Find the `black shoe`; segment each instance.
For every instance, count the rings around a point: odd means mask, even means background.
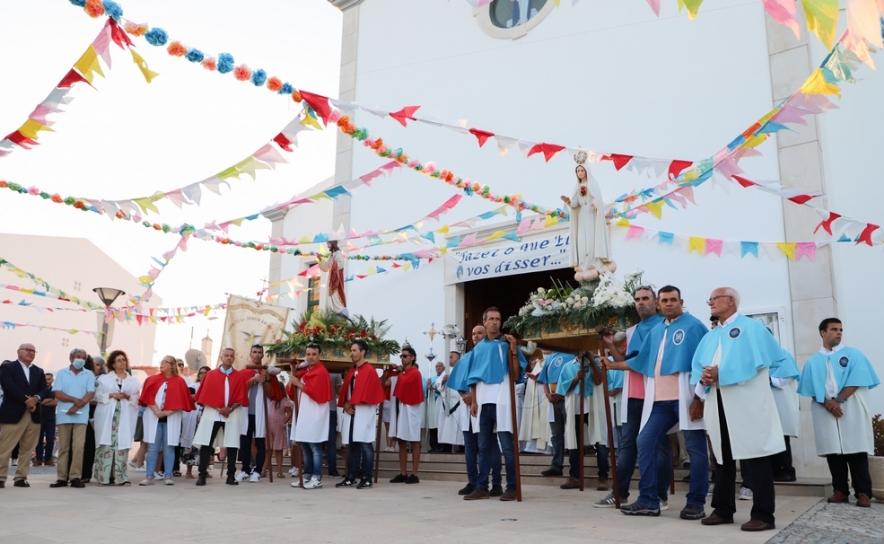
[[[490,496],[493,497],[498,497],[503,495],[504,491],[501,485],[497,484],[498,485],[493,485],[490,491]]]
[[[797,479],[795,475],[791,474],[783,474],[774,476],[773,481],[776,482],[795,482]]]
[[[652,516],[660,516],[660,508],[653,508],[643,505],[636,501],[636,502],[621,507],[621,512],[627,515]]]
[[[205,486],[206,484],[206,477],[203,475],[199,475],[196,484],[196,486]]]
[[[412,474],[407,477],[407,478],[405,482],[407,484],[416,484],[420,482],[419,478],[416,474]]]
[[[467,485],[458,491],[458,495],[464,496],[467,495],[471,494],[475,489],[475,485],[470,483],[467,484]]]
[[[399,474],[390,480],[390,483],[405,483],[408,481],[408,477],[404,474]]]
[[[239,485],[239,483],[236,479],[235,476],[233,476],[228,473],[228,475],[225,483],[228,485]]]
[[[30,487],[29,482],[28,484],[27,480],[21,479],[23,480],[16,480],[14,483],[14,487],[19,487],[26,488]]]
[[[68,485],[67,481],[63,480],[58,480],[54,483],[50,484],[51,489],[52,488],[56,488],[67,487]]]
[[[683,509],[680,513],[680,518],[687,520],[698,520],[707,517],[703,508],[704,507],[688,504]]]
[[[6,488],[5,487],[5,479],[4,481],[0,481],[0,489]]]
[[[350,487],[354,485],[356,482],[347,477],[345,477],[342,481],[335,485],[335,487],[340,488]]]
[[[71,480],[70,485],[71,487],[76,488],[83,488],[86,486],[78,479],[76,478]]]
[[[356,486],[358,490],[359,489],[370,488],[372,487],[372,481],[368,479],[364,479],[360,481],[360,483]]]
[[[563,476],[563,471],[561,470],[548,469],[541,472],[541,475],[547,477],[558,477]]]

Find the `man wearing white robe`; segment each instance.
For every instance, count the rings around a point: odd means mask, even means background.
[[[236,398],[236,382],[242,378],[234,368],[235,352],[232,348],[224,348],[220,355],[221,363],[219,367],[207,373],[197,392],[203,411],[193,439],[193,444],[199,446],[200,451],[197,486],[205,486],[210,462],[216,447],[225,447],[227,451],[227,485],[239,485],[235,478],[236,459],[240,441],[243,412],[241,403],[246,399]],[[209,390],[223,380],[223,393]],[[234,392],[234,398],[230,398],[232,388]],[[230,380],[234,380],[233,389]],[[214,396],[216,400],[207,400]]]
[[[266,455],[266,421],[265,416],[264,383],[267,379],[264,371],[255,371],[255,375],[248,380],[248,386],[249,404],[247,417],[242,422],[239,453],[242,464],[242,470],[237,476],[238,481],[248,480],[253,483],[259,482]],[[251,365],[260,366],[264,357],[264,350],[262,345],[256,344],[251,347],[250,354]],[[257,452],[253,467],[251,449],[253,438]]]
[[[442,378],[444,371],[444,364],[440,361],[435,364],[435,375],[427,379],[427,391],[425,409],[425,419],[422,426],[427,429],[429,446],[431,452],[440,451],[439,445],[438,434],[439,420],[441,411],[439,401],[440,394],[436,388]]]
[[[692,362],[691,384],[696,384],[695,395],[702,401],[702,412],[698,405],[692,405],[691,419],[703,416],[717,464],[712,502],[713,513],[700,521],[708,526],[734,523],[735,499],[736,460],[746,460],[752,473],[753,503],[749,521],[740,526],[743,531],[759,531],[775,529],[775,493],[771,462],[771,456],[784,450],[783,432],[770,386],[769,367],[778,365],[784,358],[782,350],[768,330],[760,322],[737,313],[741,296],[734,288],[722,287],[713,291],[708,302],[711,314],[719,317],[719,325],[703,337],[698,346]]]
[[[437,396],[438,416],[438,443],[447,445],[446,451],[452,451],[451,446],[464,446],[462,421],[463,415],[467,411],[467,407],[462,401],[460,393],[446,386],[451,369],[456,365],[460,358],[460,353],[452,351],[449,355],[449,370],[440,376],[435,382],[434,392]]]
[[[798,394],[810,397],[817,455],[826,457],[831,474],[834,494],[828,499],[828,503],[849,503],[848,470],[857,500],[856,505],[862,507],[871,507],[872,480],[869,472],[868,455],[874,455],[874,436],[871,423],[872,417],[869,408],[869,389],[876,387],[880,382],[870,362],[859,350],[841,344],[843,330],[841,321],[836,318],[827,318],[820,323],[819,330],[823,345],[820,351],[806,362],[801,376]]]
[[[784,434],[784,441],[786,450],[772,457],[774,477],[774,482],[796,482],[796,475],[792,460],[790,437],[798,438],[800,425],[799,414],[799,396],[797,392],[799,372],[795,360],[789,352],[784,350],[785,360],[776,368],[770,369],[771,388],[777,408]]]
[[[529,368],[526,374],[525,392],[519,425],[520,449],[525,452],[546,454],[550,453],[549,443],[550,433],[550,427],[548,419],[549,402],[544,393],[544,385],[537,380],[545,364],[542,352],[537,351],[536,357],[529,357]]]

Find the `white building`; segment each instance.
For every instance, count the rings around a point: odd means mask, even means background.
[[[91,290],[96,287],[113,287],[125,291],[127,295],[118,298],[114,306],[126,305],[129,296],[143,293],[144,287],[112,258],[87,239],[7,234],[0,234],[0,256],[17,267],[43,279],[51,286],[79,299],[103,306],[97,294]],[[49,373],[69,365],[69,352],[75,348],[82,348],[92,355],[100,354],[99,336],[80,332],[73,334],[71,330],[101,332],[103,311],[51,311],[46,308],[78,309],[77,305],[49,296],[40,296],[0,287],[0,301],[10,300],[10,304],[0,304],[0,322],[36,325],[48,328],[40,329],[32,326],[0,327],[0,358],[14,360],[19,344],[32,343],[37,351],[35,363]],[[155,325],[147,322],[139,326],[134,323],[113,323],[107,353],[118,348],[126,352],[132,366],[150,365],[154,358]],[[7,267],[0,265],[0,284],[44,291],[43,286],[15,274]],[[150,301],[150,306],[161,306],[162,298],[155,294]],[[18,305],[22,301],[30,306]]]
[[[676,2],[666,2],[657,18],[645,2],[555,2],[540,0],[497,0],[481,8],[471,8],[465,1],[331,0],[344,11],[339,99],[389,111],[420,104],[419,115],[479,128],[536,142],[555,142],[604,152],[696,161],[714,154],[801,85],[827,52],[804,28],[801,41],[766,15],[761,2],[720,1],[705,3],[694,21],[676,12]],[[781,256],[701,255],[646,239],[626,240],[624,228],[613,231],[613,256],[621,273],[643,268],[646,280],[658,286],[670,283],[681,288],[689,311],[704,319],[709,315],[705,302],[713,288],[728,285],[741,291],[743,314],[772,314],[782,345],[795,354],[800,366],[819,349],[818,322],[833,315],[844,319],[845,341],[870,355],[880,376],[884,374],[884,342],[871,311],[884,297],[875,285],[884,261],[880,249],[844,243],[819,248],[813,261],[806,258],[792,262]],[[821,205],[846,216],[878,224],[884,191],[873,158],[884,143],[882,131],[869,128],[884,118],[884,76],[863,66],[857,85],[844,85],[840,108],[811,118],[807,127],[792,126],[760,147],[761,155],[740,162],[749,179],[782,180],[786,187],[827,196]],[[455,323],[463,330],[476,324],[483,309],[493,303],[512,314],[535,288],[549,285],[549,276],[568,278],[567,260],[550,259],[533,273],[472,281],[447,257],[408,272],[394,270],[346,284],[350,311],[390,319],[394,338],[407,337],[422,355],[430,348],[425,332],[431,324]],[[553,209],[573,189],[575,165],[565,156],[546,163],[539,157],[524,158],[517,147],[502,159],[492,141],[480,149],[474,136],[422,123],[400,124],[361,112],[350,116],[391,148],[402,148],[408,156],[487,184],[498,194],[521,193],[526,199]],[[730,184],[725,190],[708,182],[695,189],[696,204],[681,210],[666,209],[661,221],[646,213],[633,224],[678,234],[738,241],[812,241],[819,218],[813,211],[767,193]],[[389,179],[378,179],[354,197],[293,210],[274,228],[290,237],[342,227],[358,231],[397,227],[420,219],[457,191],[442,182],[402,169]],[[382,160],[350,138],[339,134],[335,183],[344,183],[382,165]],[[590,166],[608,201],[632,189],[654,186],[660,180],[602,163]],[[802,399],[803,436],[793,450],[799,476],[827,476],[826,464],[814,455],[808,403]],[[480,198],[466,198],[441,220],[452,223],[498,207]],[[489,248],[520,248],[567,231],[564,224],[512,241],[495,241]],[[272,268],[273,280],[291,278],[310,263],[284,256]],[[872,391],[872,413],[884,412],[884,391]],[[480,224],[474,231],[487,234],[515,222]],[[347,275],[364,274],[370,263],[350,261]],[[378,253],[404,253],[403,246],[380,246]],[[512,26],[512,7],[526,24]]]

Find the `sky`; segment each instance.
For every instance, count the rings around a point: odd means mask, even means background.
[[[0,178],[51,193],[99,199],[133,198],[174,189],[206,178],[232,166],[263,146],[300,112],[293,100],[173,56],[139,38],[133,38],[137,50],[157,77],[148,85],[128,52],[111,45],[112,67],[101,64],[106,77],[96,77],[92,87],[75,84],[65,112],[52,115],[54,133],[41,133],[38,147],[0,158]],[[120,0],[125,19],[164,29],[170,37],[213,56],[226,51],[254,70],[260,68],[295,86],[330,96],[337,96],[342,14],[325,0]],[[0,62],[0,134],[16,130],[66,73],[101,30],[106,18],[92,19],[67,0],[31,0],[27,2],[4,2],[0,10]],[[4,190],[0,192],[0,232],[88,238],[136,277],[146,274],[153,260],[174,247],[179,237],[120,221]],[[334,174],[335,133],[326,131],[299,134],[299,147],[274,171],[259,171],[256,179],[233,180],[220,196],[205,191],[200,205],[179,209],[167,201],[159,203],[160,215],[152,214],[145,218],[178,226],[184,222],[196,225],[254,214],[272,203],[281,202]],[[268,273],[269,254],[191,239],[186,252],[179,252],[158,278],[153,290],[167,307],[215,304],[226,301],[227,293],[255,297]],[[192,332],[196,349],[208,331],[218,351],[224,313],[216,313],[217,319],[191,318],[183,324],[157,326],[155,363],[166,353],[181,354],[188,349]],[[231,229],[230,236],[245,240],[267,240],[272,224],[263,218]],[[33,270],[38,276],[50,272]]]

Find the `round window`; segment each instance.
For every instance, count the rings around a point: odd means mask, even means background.
[[[493,0],[489,7],[489,13],[492,24],[499,28],[512,28],[526,23],[537,15],[549,0]]]

